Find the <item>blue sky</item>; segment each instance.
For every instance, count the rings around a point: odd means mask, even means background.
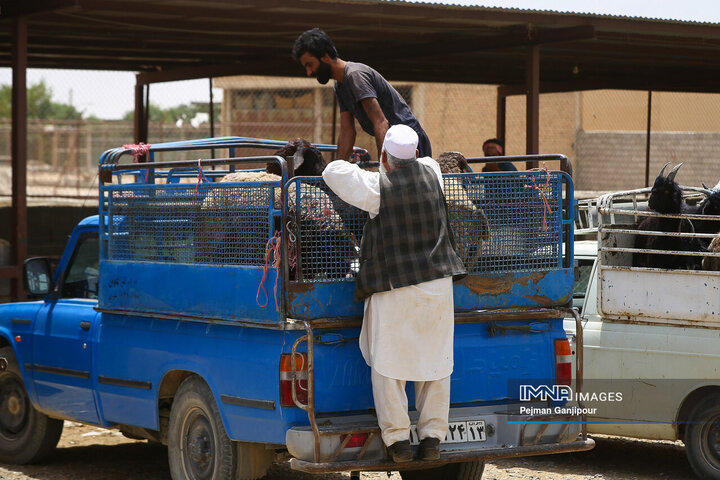
[[[49,70],[30,69],[28,73],[28,83],[33,84],[43,79],[52,88],[55,100],[72,104],[86,113],[109,119],[119,118],[127,111],[133,109],[135,75],[131,72],[116,72]],[[461,0],[435,0],[431,3],[440,3],[543,10],[548,10],[668,19],[720,23],[720,0],[601,0],[510,0],[489,2]],[[152,84],[150,94],[151,103],[165,107],[194,101],[207,102],[209,98],[208,79]],[[11,80],[11,69],[0,68],[0,84],[9,84]],[[222,90],[214,89],[215,101],[221,100]]]

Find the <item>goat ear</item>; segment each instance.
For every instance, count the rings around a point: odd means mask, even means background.
[[[720,191],[720,181],[711,189],[715,192]]]
[[[670,181],[674,181],[674,179],[679,169],[683,164],[684,163],[680,163],[674,167],[669,173],[667,177],[668,180]]]
[[[669,162],[665,164],[661,170],[658,176],[662,177],[664,174],[664,172],[668,165],[670,165],[670,162]]]
[[[297,141],[301,139],[297,139],[295,142],[296,147],[297,147],[293,157],[293,166],[296,172],[300,166],[304,163],[304,158],[305,146],[302,141]]]

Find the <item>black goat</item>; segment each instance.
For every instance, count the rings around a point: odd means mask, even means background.
[[[293,183],[288,189],[288,202],[290,213],[301,233],[300,244],[295,246],[299,250],[298,260],[305,279],[333,278],[341,278],[353,272],[352,267],[358,257],[358,246],[367,214],[358,210],[339,199],[323,182],[318,183],[302,183],[299,188],[301,209],[296,206],[297,187]],[[298,137],[273,153],[284,158],[292,157],[294,172],[290,177],[303,176],[321,176],[326,164],[321,152],[307,141]],[[280,165],[275,162],[267,162],[266,169],[267,173],[281,174]],[[291,278],[296,278],[297,272],[296,267],[290,267]],[[330,251],[335,261],[326,261]]]
[[[682,190],[674,179],[682,163],[678,164],[664,177],[664,172],[669,163],[666,163],[655,180],[648,203],[650,209],[657,213],[679,215],[683,213],[688,213],[688,208],[682,197]],[[695,269],[700,267],[699,257],[680,255],[664,255],[645,253],[635,253],[634,258],[634,266],[667,269]],[[675,236],[653,235],[637,235],[635,239],[635,248],[649,250],[700,251],[701,247],[696,240]],[[693,223],[686,219],[655,217],[646,217],[639,222],[637,229],[641,231],[653,231],[673,233],[694,233],[695,229]]]
[[[274,153],[274,155],[285,157],[293,157],[294,176],[321,176],[326,164],[321,152],[307,141],[301,138],[298,138],[290,142]],[[280,176],[281,172],[280,165],[275,162],[268,162],[266,165],[266,171]]]
[[[703,185],[705,190],[706,196],[701,202],[694,206],[688,208],[687,213],[712,216],[718,216],[718,221],[701,219],[693,221],[696,233],[710,233],[714,234],[720,232],[720,181],[716,186],[710,189],[704,184]],[[712,239],[703,239],[698,240],[703,250],[707,250]]]

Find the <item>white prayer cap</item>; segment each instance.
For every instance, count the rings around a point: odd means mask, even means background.
[[[418,135],[413,129],[405,125],[394,125],[387,130],[384,140],[383,148],[387,153],[400,160],[415,159],[418,142]]]

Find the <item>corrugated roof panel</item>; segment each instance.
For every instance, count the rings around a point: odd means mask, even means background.
[[[637,20],[672,22],[691,24],[712,25],[720,25],[720,22],[692,20],[686,19],[654,16],[632,15],[620,15],[609,13],[600,13],[588,11],[577,10],[539,9],[534,9],[488,5],[487,2],[471,1],[443,0],[430,1],[420,0],[360,0],[381,3],[410,3],[428,5],[438,5],[454,7],[480,8],[494,11],[507,12],[519,12],[533,14],[555,14],[578,15],[605,18],[611,18]]]

